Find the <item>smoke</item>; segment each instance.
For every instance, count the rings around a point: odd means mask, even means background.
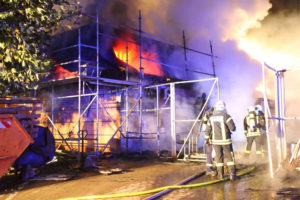
[[[141,10],[142,18],[142,29],[145,31],[179,44],[183,44],[182,31],[185,31],[187,47],[210,53],[209,41],[211,40],[214,52],[219,58],[215,60],[216,68],[216,73],[220,80],[220,84],[221,98],[226,102],[228,111],[235,121],[238,128],[236,132],[233,136],[237,141],[245,141],[242,129],[242,123],[247,111],[247,107],[254,104],[256,95],[254,96],[255,90],[261,79],[260,63],[241,50],[240,43],[248,28],[259,27],[259,20],[262,20],[268,14],[268,10],[271,6],[267,0],[243,1],[229,1],[191,0],[187,2],[178,0],[168,1],[167,0],[155,1],[140,0],[136,1],[121,1],[115,0],[108,3],[103,10],[104,17],[119,23],[129,25],[134,27],[138,27],[138,10]],[[188,67],[208,73],[212,73],[211,58],[187,52]],[[169,62],[174,63],[183,62],[177,57],[181,53],[176,51],[169,55]],[[196,74],[189,73],[188,79],[193,79],[202,78],[204,77]]]
[[[275,67],[280,68],[286,67],[291,68],[297,68],[299,60],[297,47],[299,43],[297,38],[299,31],[297,27],[300,22],[298,13],[281,13],[270,15],[268,11],[272,5],[266,0],[255,0],[251,1],[235,0],[224,1],[198,0],[183,1],[173,0],[150,1],[146,0],[114,0],[110,1],[90,1],[83,6],[87,12],[92,13],[96,7],[100,7],[102,17],[118,23],[138,28],[138,13],[140,9],[142,16],[142,30],[179,44],[183,44],[182,33],[184,29],[187,47],[210,53],[209,41],[212,41],[214,54],[219,57],[215,59],[216,73],[220,80],[220,87],[221,97],[226,103],[228,112],[233,118],[237,126],[237,131],[232,135],[236,142],[241,141],[244,148],[245,138],[242,129],[243,120],[249,106],[254,104],[256,98],[263,97],[256,89],[262,80],[261,69],[261,61],[263,60]],[[211,58],[187,52],[187,63],[179,56],[183,56],[183,49],[167,54],[169,63],[184,64],[190,68],[212,74]],[[298,111],[293,106],[298,95],[294,94],[298,84],[297,75],[293,73],[286,76],[287,94],[287,115],[297,115]],[[189,72],[188,79],[204,78],[198,74]],[[273,85],[274,74],[270,74],[268,82]],[[272,93],[270,97],[274,97],[273,88],[269,87]]]
[[[300,72],[296,69],[300,69],[300,62],[299,55],[300,51],[298,47],[300,44],[300,40],[298,36],[300,32],[299,26],[300,24],[300,16],[299,12],[288,10],[283,10],[267,17],[262,21],[261,26],[249,29],[241,40],[239,46],[255,59],[264,61],[274,68],[279,69],[288,69],[288,71],[284,73],[285,77],[285,88],[286,110],[286,116],[291,117],[298,117],[300,112],[299,108],[300,106],[299,102],[300,96],[296,91],[300,82],[298,77]],[[287,137],[288,143],[295,143],[300,137],[296,134],[299,124],[298,120],[289,120],[287,123]],[[274,84],[275,74],[270,72],[268,78],[269,83]],[[275,94],[274,90],[269,96],[274,99]]]

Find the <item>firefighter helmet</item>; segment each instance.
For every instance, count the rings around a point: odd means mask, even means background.
[[[248,108],[248,112],[254,112],[255,111],[255,107],[253,106],[251,106]]]
[[[214,107],[214,110],[220,111],[224,111],[226,108],[225,102],[220,100],[218,101],[217,101]]]
[[[255,108],[255,110],[260,111],[262,111],[262,106],[260,105],[256,105]]]

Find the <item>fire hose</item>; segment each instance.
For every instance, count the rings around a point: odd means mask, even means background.
[[[185,185],[171,185],[157,188],[149,190],[138,192],[127,193],[117,194],[100,195],[96,195],[77,197],[63,198],[58,200],[77,200],[96,199],[117,198],[122,197],[128,197],[144,195],[154,193],[160,192],[164,190],[171,189],[179,189],[192,188],[205,186],[214,184],[227,181],[230,180],[229,177],[224,177],[226,178],[211,181],[193,184]],[[251,168],[243,172],[237,174],[238,177],[245,175],[251,172],[256,168],[254,167]]]

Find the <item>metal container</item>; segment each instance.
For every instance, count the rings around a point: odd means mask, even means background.
[[[34,141],[28,133],[20,123],[15,117],[13,114],[0,114],[0,178],[4,175],[9,168],[19,156],[20,156],[30,143],[33,143]]]

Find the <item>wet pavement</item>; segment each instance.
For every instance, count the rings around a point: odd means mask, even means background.
[[[144,191],[168,185],[174,185],[191,176],[205,170],[205,164],[195,163],[171,162],[165,162],[148,159],[130,160],[116,159],[101,162],[107,167],[117,167],[123,169],[124,173],[108,175],[104,175],[100,174],[94,170],[76,173],[75,177],[71,180],[65,181],[31,181],[24,183],[20,183],[13,184],[9,187],[4,185],[10,182],[1,181],[2,187],[0,195],[0,200],[15,200],[38,199],[49,200],[62,198],[106,194],[128,193]],[[238,164],[238,172],[245,171],[256,164],[256,169],[249,174],[245,175],[234,181],[228,181],[207,186],[188,189],[177,189],[161,197],[160,199],[169,199],[176,200],[182,199],[186,200],[201,199],[229,199],[250,199],[300,199],[300,172],[296,171],[282,172],[277,173],[275,179],[270,179],[267,164],[243,163]],[[217,178],[204,175],[188,183],[191,184],[215,180]],[[155,194],[141,196],[118,198],[113,198],[122,200],[129,199],[144,199]],[[12,177],[11,181],[15,181]]]

